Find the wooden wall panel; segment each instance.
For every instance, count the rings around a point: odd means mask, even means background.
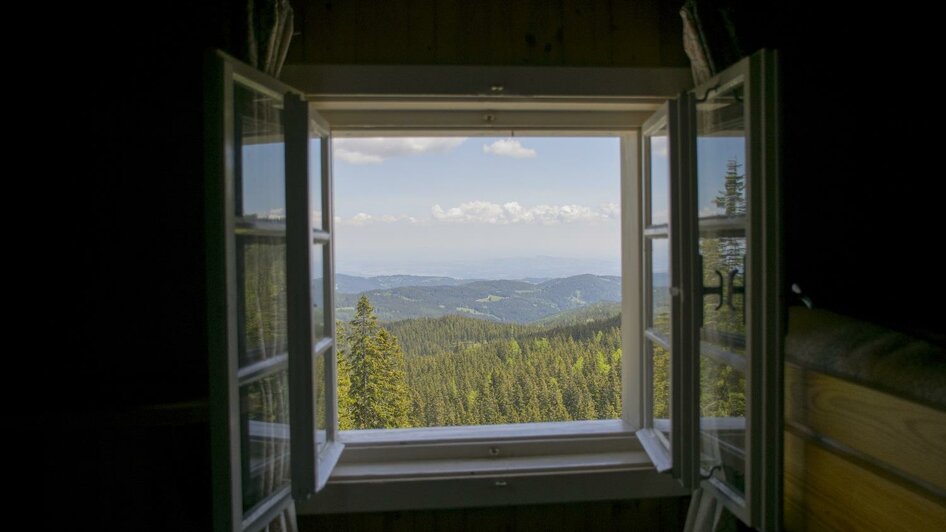
[[[785,438],[785,530],[864,530],[917,532],[946,530],[946,505],[849,461],[815,444],[786,431]]]
[[[659,17],[656,2],[644,2],[636,0],[615,0],[612,4],[613,44],[612,55],[614,64],[635,64],[639,62],[661,62],[660,54],[661,42]],[[632,41],[634,46],[628,46]]]
[[[407,53],[412,57],[425,58],[432,63],[435,49],[437,21],[436,14],[436,0],[410,0],[408,14],[404,29],[407,39]]]
[[[526,0],[514,2],[502,0],[389,0],[382,2],[367,0],[294,0],[297,34],[290,48],[289,64],[435,64],[600,66],[653,67],[659,66],[686,67],[688,63],[682,47],[682,25],[678,13],[680,0]]]
[[[814,371],[806,370],[792,364],[786,364],[786,419],[804,426],[819,434],[862,453],[879,464],[889,465],[911,477],[924,481],[946,492],[946,413]]]
[[[591,0],[563,0],[562,4],[563,36],[563,63],[568,64],[595,64],[595,45],[596,33],[593,26],[593,6]]]

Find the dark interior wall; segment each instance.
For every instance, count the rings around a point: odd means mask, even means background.
[[[240,2],[217,0],[185,6],[152,1],[143,12],[84,7],[80,12],[59,11],[52,33],[67,56],[45,82],[52,98],[71,97],[65,141],[56,143],[55,157],[36,159],[37,168],[59,161],[66,167],[54,177],[56,211],[68,217],[49,234],[62,235],[48,261],[56,266],[51,289],[35,310],[61,321],[52,369],[43,355],[39,374],[53,373],[47,409],[26,423],[44,435],[47,499],[62,506],[46,519],[75,520],[92,508],[117,528],[141,530],[207,530],[209,526],[209,447],[203,402],[207,389],[202,220],[203,214],[202,52],[209,47],[239,50]],[[932,252],[941,247],[936,136],[925,133],[936,118],[936,91],[927,79],[938,63],[928,60],[935,35],[920,13],[827,8],[810,6],[766,6],[756,21],[758,42],[781,46],[784,60],[786,223],[788,274],[824,307],[942,338],[942,301],[941,267]],[[486,2],[494,14],[466,13],[473,2],[439,2],[433,17],[412,1],[404,15],[375,10],[372,2],[296,2],[303,24],[292,50],[292,61],[477,64],[622,65],[682,64],[675,1],[626,11],[657,19],[660,32],[645,28],[633,34],[620,23],[599,32],[601,10],[617,10],[621,2],[592,2],[533,2],[506,21],[499,2]],[[198,402],[166,415],[138,409],[138,405]],[[332,14],[349,22],[317,27],[331,4]],[[570,25],[574,13],[557,5],[598,14]],[[410,26],[406,41],[392,28]],[[392,35],[390,45],[373,35]]]
[[[943,268],[936,254],[942,247],[944,226],[939,185],[942,162],[938,131],[937,89],[928,80],[937,46],[934,23],[917,10],[859,7],[811,2],[784,8],[768,39],[781,48],[783,63],[783,149],[786,256],[789,281],[798,283],[819,307],[895,328],[942,344],[946,343]]]
[[[34,159],[38,169],[57,161],[63,168],[51,174],[56,202],[47,206],[67,220],[48,229],[58,237],[48,256],[53,282],[37,306],[37,315],[57,317],[53,368],[46,353],[27,368],[39,375],[54,373],[39,416],[24,416],[24,424],[43,435],[45,499],[58,509],[41,517],[53,529],[70,529],[93,513],[108,528],[127,530],[210,530],[210,452],[206,408],[207,384],[203,239],[203,53],[212,47],[238,54],[242,47],[243,1],[215,0],[195,4],[156,2],[140,5],[98,3],[56,10],[51,32],[63,54],[39,84],[52,102],[69,98],[68,113],[52,112],[51,123],[62,124],[53,154]],[[485,4],[495,10],[486,17],[469,12],[471,2],[441,2],[435,7],[455,10],[449,21],[443,11],[425,14],[411,1],[407,21],[432,24],[439,36],[414,28],[410,34],[425,41],[423,53],[406,46],[383,46],[374,34],[400,38],[393,21],[374,9],[401,2],[338,2],[335,8],[350,17],[349,24],[317,34],[335,44],[333,50],[370,41],[374,47],[335,56],[331,61],[441,63],[464,64],[657,64],[666,57],[679,66],[683,52],[672,50],[677,38],[645,27],[647,37],[628,35],[623,23],[593,31],[613,35],[589,50],[590,23],[584,23],[585,43],[566,53],[562,46],[581,41],[569,33],[569,25],[550,15],[561,3],[532,2],[514,13],[525,21],[514,26],[535,35],[535,46],[519,34],[506,43],[501,32],[468,32],[467,16],[481,17],[485,26],[507,24],[500,2]],[[304,42],[316,37],[311,14],[327,8],[325,2],[296,3],[303,32],[291,46],[294,59],[300,56]],[[600,1],[580,4],[596,15],[596,25],[620,3]],[[447,32],[467,32],[447,45]],[[639,11],[653,20],[655,8],[642,6]],[[640,52],[623,48],[632,38]],[[674,27],[673,17],[658,23]],[[48,186],[37,197],[50,197]],[[322,48],[309,44],[308,53]]]
[[[232,49],[235,14],[231,0],[213,0],[195,3],[99,4],[56,8],[52,32],[60,49],[54,72],[40,84],[61,107],[50,120],[63,126],[50,144],[55,147],[34,163],[50,178],[36,197],[54,198],[53,210],[63,218],[44,233],[56,237],[47,262],[53,266],[51,291],[43,303],[44,316],[56,316],[55,347],[36,359],[35,375],[53,374],[52,382],[43,382],[46,409],[38,419],[45,455],[44,500],[57,508],[40,516],[51,530],[69,530],[89,521],[116,530],[210,530],[210,475],[206,399],[208,393],[203,251],[203,65],[205,48]],[[63,167],[46,173],[47,165],[58,163]]]
[[[511,2],[507,0],[414,0],[382,2],[334,0],[316,1],[295,1],[297,36],[288,59],[288,63],[344,64],[552,65],[582,66],[684,66],[688,64],[681,43],[681,25],[678,13],[679,2],[654,0],[540,0]]]
[[[336,532],[347,531],[370,532],[401,532],[434,530],[456,532],[502,531],[507,532],[533,531],[556,532],[609,530],[667,531],[683,529],[689,501],[686,497],[603,501],[547,505],[533,505],[463,509],[457,509],[299,516],[299,532]]]

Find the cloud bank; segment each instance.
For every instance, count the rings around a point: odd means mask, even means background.
[[[442,222],[463,223],[510,224],[534,224],[549,225],[580,222],[602,221],[620,218],[619,205],[611,203],[604,205],[597,209],[579,205],[539,205],[531,207],[524,207],[516,201],[501,204],[482,201],[472,201],[463,203],[456,207],[444,209],[439,205],[434,205],[431,210],[433,219]]]
[[[346,138],[336,139],[333,143],[333,156],[338,159],[351,164],[379,164],[389,158],[430,153],[446,153],[452,151],[466,140],[466,138],[447,138],[441,137],[429,138],[397,137],[395,138]]]

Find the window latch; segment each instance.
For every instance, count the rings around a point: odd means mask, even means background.
[[[700,282],[700,288],[702,297],[696,306],[699,313],[699,327],[703,326],[704,315],[703,308],[703,299],[709,295],[714,295],[718,296],[718,300],[714,310],[718,310],[722,308],[724,301],[724,278],[722,273],[718,270],[713,271],[717,276],[719,284],[716,286],[708,286]],[[697,255],[697,270],[702,278],[703,275],[703,256]]]
[[[734,268],[729,273],[727,305],[733,310],[737,310],[733,302],[734,296],[736,294],[745,294],[745,285],[740,286],[736,286],[734,282],[737,275],[741,273],[738,268]],[[744,306],[744,299],[743,301],[743,308]]]
[[[722,470],[722,466],[721,464],[717,464],[717,465],[712,466],[710,470],[704,475],[700,473],[700,479],[703,480],[708,480],[713,477],[714,472],[718,470]]]

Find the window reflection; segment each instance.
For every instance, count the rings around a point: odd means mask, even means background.
[[[243,473],[243,507],[244,513],[290,482],[289,445],[289,416],[287,371],[282,371],[242,386],[240,390],[242,451],[241,458]]]
[[[239,286],[242,293],[240,315],[240,323],[243,329],[240,353],[240,366],[244,367],[253,363],[281,355],[287,352],[286,255],[284,238],[250,237],[238,237],[238,254],[242,267]]]
[[[747,243],[745,227],[747,189],[745,112],[741,85],[712,94],[708,100],[697,105],[697,156],[699,220],[699,251],[702,268],[702,302],[700,312],[701,341],[700,350],[700,452],[702,469],[739,493],[745,492],[746,433],[746,352],[745,299]]]

